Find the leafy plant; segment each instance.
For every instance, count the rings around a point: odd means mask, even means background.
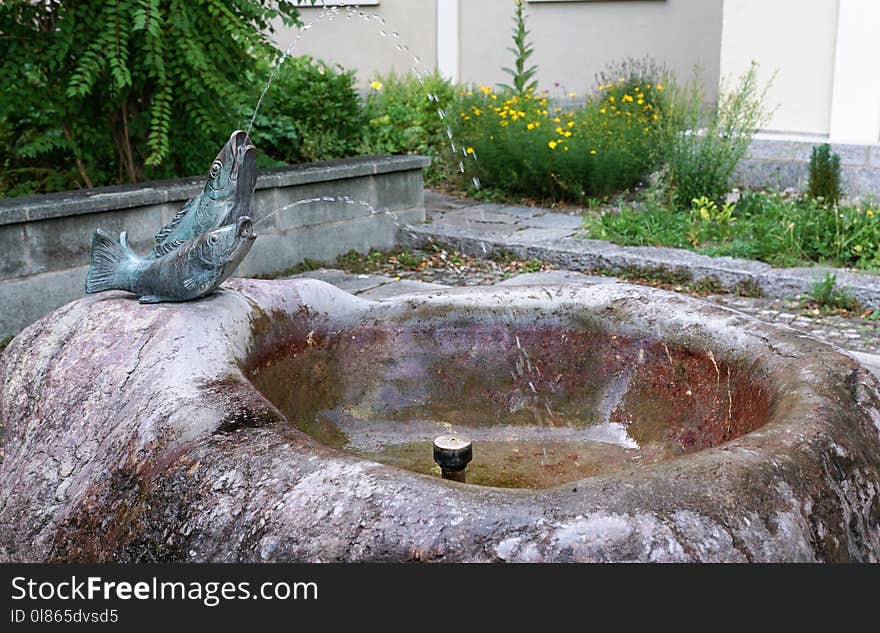
[[[424,259],[422,255],[415,253],[410,253],[406,251],[401,251],[390,258],[390,261],[395,264],[395,268],[411,270],[417,269]]]
[[[45,1],[14,0],[0,3],[0,22],[4,51],[0,69],[0,111],[3,164],[15,166],[16,174],[3,176],[0,186],[7,192],[41,191],[48,188],[85,186],[198,173],[234,127],[241,126],[241,104],[256,102],[258,65],[278,56],[269,38],[277,21],[290,26],[298,22],[297,3],[290,0],[204,0],[186,3],[175,0]]]
[[[379,76],[372,81],[365,103],[365,127],[359,149],[361,153],[419,154],[437,158],[444,155],[448,151],[450,141],[447,131],[449,112],[453,109],[459,93],[455,85],[435,72],[427,77],[419,78],[411,74],[400,76],[393,73]],[[433,161],[426,175],[428,182],[437,181],[445,172],[442,161]]]
[[[688,210],[693,199],[704,195],[720,203],[728,191],[734,171],[747,150],[753,136],[770,115],[764,103],[769,84],[760,87],[758,80],[758,65],[754,61],[732,89],[723,87],[715,109],[707,109],[704,90],[696,72],[692,81],[686,87],[676,87],[669,103],[669,111],[662,119],[663,150],[666,166],[666,184],[672,205],[679,210]]]
[[[288,58],[280,67],[255,119],[252,136],[262,156],[268,156],[276,162],[295,163],[331,159],[355,153],[362,140],[363,114],[362,103],[355,87],[355,72],[305,56]],[[257,77],[266,77],[270,71],[269,64],[261,63]],[[249,104],[240,111],[243,121],[250,113],[253,105]]]
[[[828,309],[856,310],[860,309],[860,305],[856,299],[844,289],[837,285],[836,275],[830,273],[826,273],[823,279],[813,284],[811,292],[806,297],[821,306]]]
[[[504,67],[502,70],[512,77],[512,85],[498,84],[501,89],[509,91],[518,96],[524,96],[527,92],[537,90],[537,81],[533,79],[538,70],[536,65],[526,67],[528,60],[534,52],[533,44],[526,41],[529,34],[526,23],[526,17],[524,11],[524,0],[514,0],[515,6],[514,14],[513,47],[508,47],[508,51],[515,55],[515,68]]]
[[[691,216],[691,226],[690,241],[697,245],[707,240],[717,240],[729,237],[731,224],[735,221],[734,214],[735,206],[734,202],[726,202],[720,207],[715,201],[705,196],[692,199]]]
[[[837,205],[841,196],[840,155],[831,152],[829,144],[823,144],[812,148],[809,170],[808,191],[811,198],[821,200],[830,205]]]

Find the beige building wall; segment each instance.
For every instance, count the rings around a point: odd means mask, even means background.
[[[528,2],[526,6],[531,39],[536,51],[530,60],[538,65],[538,81],[542,87],[552,89],[557,82],[565,89],[581,94],[595,87],[595,75],[609,63],[629,57],[649,56],[671,68],[679,78],[689,78],[695,65],[701,65],[709,97],[714,98],[719,76],[722,0],[657,0],[635,1],[608,0],[600,2]],[[501,66],[513,66],[513,55],[506,49],[511,40],[513,0],[460,0],[460,80],[493,85],[499,82],[509,83],[509,76],[501,72]]]
[[[710,97],[714,96],[719,77],[722,0],[608,0],[599,2],[583,1],[527,2],[530,37],[536,48],[532,59],[539,67],[538,79],[541,86],[553,90],[556,82],[563,89],[581,94],[594,87],[595,76],[607,63],[629,57],[650,56],[674,70],[678,76],[688,78],[697,63],[701,66]],[[395,45],[403,41],[426,67],[432,69],[437,65],[437,0],[379,0],[374,6],[361,6],[365,13],[382,15],[386,20],[385,27],[356,18],[349,20],[344,16],[316,25],[296,45],[295,54],[307,54],[357,70],[362,86],[374,76],[391,70],[406,72],[412,64],[412,57],[397,51]],[[457,79],[467,83],[495,85],[510,80],[500,69],[504,66],[512,66],[514,61],[510,52],[513,8],[513,0],[458,0],[458,58]],[[295,31],[283,29],[276,39],[282,50],[295,38]],[[301,11],[304,21],[314,20],[321,9],[303,7]],[[379,28],[400,33],[400,40],[379,36]]]
[[[348,69],[357,69],[360,84],[364,86],[379,73],[386,74],[392,69],[400,74],[406,73],[413,64],[413,55],[418,56],[423,68],[434,69],[436,65],[436,0],[381,0],[372,5],[367,2],[356,3],[365,14],[383,16],[385,25],[355,17],[347,19],[347,7],[340,7],[342,13],[333,20],[324,19],[304,34],[296,44],[292,55],[308,54],[331,64],[337,63]],[[294,41],[297,31],[279,25],[275,40],[281,50],[285,50]],[[321,12],[320,8],[300,7],[301,19],[305,24],[315,20]],[[397,50],[397,45],[407,45],[409,53]],[[393,36],[394,31],[400,35],[399,39]],[[380,34],[384,29],[386,36]]]
[[[724,0],[721,44],[721,73],[723,78],[737,76],[747,69],[752,59],[759,61],[761,78],[766,81],[777,72],[766,101],[769,106],[777,108],[766,130],[828,135],[830,127],[839,0]]]

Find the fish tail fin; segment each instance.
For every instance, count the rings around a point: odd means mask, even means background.
[[[118,242],[108,233],[101,229],[97,229],[92,239],[91,252],[91,264],[86,276],[85,291],[88,294],[96,293],[114,289],[129,290],[128,269],[127,263],[132,259],[133,253],[128,246],[126,233],[122,231]]]

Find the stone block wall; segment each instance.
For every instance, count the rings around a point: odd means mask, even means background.
[[[337,255],[353,249],[364,252],[372,248],[392,248],[399,226],[425,221],[422,169],[429,164],[428,158],[408,156],[376,156],[336,160],[260,171],[251,210],[260,235],[237,276],[271,275],[297,264],[305,258],[332,262]],[[125,228],[134,251],[145,253],[152,247],[154,234],[205,184],[203,179],[190,179],[4,199],[0,201],[0,339],[14,334],[49,311],[82,296],[92,236],[98,226],[116,234]],[[291,206],[263,222],[259,220],[280,208],[306,199],[323,197],[335,199]],[[346,197],[365,204],[350,204],[342,199]]]

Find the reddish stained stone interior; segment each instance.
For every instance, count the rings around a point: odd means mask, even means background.
[[[467,483],[518,488],[545,488],[631,467],[639,467],[712,447],[756,429],[771,418],[775,393],[755,366],[725,364],[708,350],[683,349],[652,340],[597,330],[579,329],[556,323],[459,322],[362,326],[333,333],[299,333],[253,357],[246,368],[254,385],[298,428],[327,445],[390,465],[426,474],[440,473],[432,459],[432,437],[451,432],[468,435],[474,440],[474,459],[467,471]]]

